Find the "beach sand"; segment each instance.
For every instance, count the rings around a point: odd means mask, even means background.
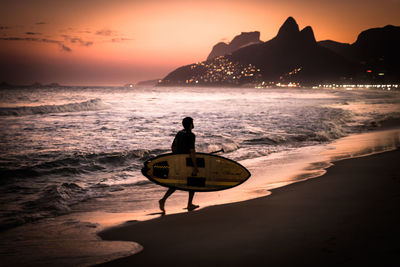
[[[127,223],[121,226],[108,229],[98,234],[104,239],[134,241],[142,245],[145,249],[138,254],[106,263],[100,266],[340,266],[400,266],[400,165],[400,150],[360,158],[350,159],[337,162],[321,177],[293,184],[273,190],[270,196],[237,203],[208,207],[194,212],[168,215],[148,221]]]

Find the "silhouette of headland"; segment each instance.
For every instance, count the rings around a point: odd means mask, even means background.
[[[259,40],[260,32],[241,33],[228,44],[220,42],[214,46],[206,61],[180,67],[170,73],[157,84],[161,86],[192,85],[201,86],[242,86],[250,84],[273,84],[289,82],[306,86],[324,83],[387,82],[400,82],[400,52],[398,48],[400,43],[400,27],[389,25],[382,28],[369,29],[360,33],[355,43],[351,44],[341,43],[330,40],[316,41],[312,27],[308,26],[300,30],[298,25],[293,17],[288,17],[280,28],[276,36],[269,41],[263,42]]]

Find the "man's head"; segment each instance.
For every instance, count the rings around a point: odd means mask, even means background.
[[[187,130],[191,130],[193,127],[194,129],[193,120],[191,117],[185,117],[182,121],[182,123],[183,127]]]

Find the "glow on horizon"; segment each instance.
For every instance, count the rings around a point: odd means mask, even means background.
[[[353,43],[361,31],[373,27],[381,27],[389,24],[400,25],[400,19],[396,12],[400,7],[400,1],[394,0],[375,1],[371,0],[327,1],[308,0],[296,1],[285,0],[279,1],[263,1],[259,0],[239,1],[232,0],[212,1],[155,0],[143,1],[118,0],[114,1],[98,0],[71,1],[41,0],[32,2],[27,0],[16,1],[4,0],[0,5],[0,56],[3,60],[0,67],[7,70],[5,74],[0,75],[0,82],[4,80],[16,83],[27,83],[38,81],[45,83],[56,82],[67,84],[122,84],[146,79],[161,78],[177,67],[205,60],[213,45],[221,41],[229,42],[233,37],[243,31],[261,31],[261,40],[267,41],[275,36],[279,28],[289,15],[294,17],[301,29],[308,25],[312,26],[317,40],[329,39],[341,42]]]

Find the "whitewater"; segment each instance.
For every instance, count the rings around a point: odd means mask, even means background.
[[[95,233],[103,227],[129,220],[150,219],[156,215],[158,201],[167,190],[150,182],[139,173],[144,161],[154,156],[169,152],[173,137],[182,128],[181,119],[187,116],[194,118],[197,151],[207,153],[224,149],[219,155],[238,161],[254,174],[244,186],[218,193],[196,195],[194,202],[202,206],[226,203],[267,195],[268,190],[292,182],[317,176],[331,163],[321,160],[321,155],[339,140],[377,130],[387,122],[400,119],[400,92],[367,89],[357,90],[220,88],[194,87],[189,88],[143,87],[126,88],[116,87],[57,87],[52,88],[10,88],[0,90],[0,233],[2,239],[24,249],[7,250],[2,254],[10,259],[22,253],[34,263],[47,263],[34,252],[55,246],[47,242],[55,237],[69,239],[71,235],[85,237],[83,242],[97,243],[98,252],[78,252],[67,246],[57,252],[74,261],[64,262],[61,256],[47,256],[48,263],[57,259],[61,265],[86,265],[130,254],[141,249],[139,244],[123,242],[110,244],[95,237]],[[400,131],[392,131],[389,138],[392,142],[366,151],[364,146],[359,155],[394,149],[400,145]],[[179,193],[167,205],[167,212],[183,212],[187,195]],[[313,166],[303,169],[293,163],[307,160]],[[337,157],[345,158],[354,155],[344,152]],[[0,241],[1,251],[8,245]],[[47,232],[47,235],[37,235],[38,231]],[[59,232],[68,232],[68,238]],[[80,253],[91,256],[83,257]]]

